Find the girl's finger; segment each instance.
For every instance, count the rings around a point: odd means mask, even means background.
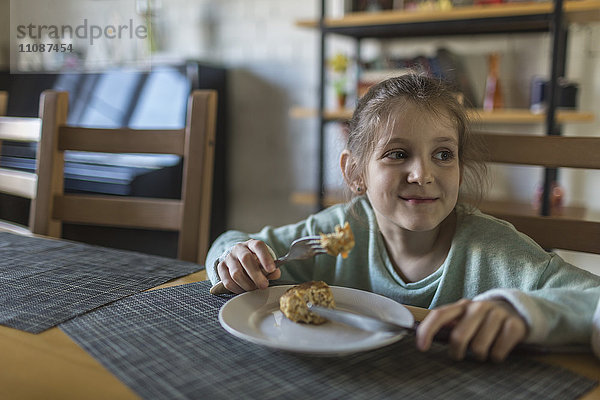
[[[264,288],[268,287],[269,283],[263,271],[262,271],[260,263],[256,255],[249,250],[248,250],[239,257],[239,261],[243,268],[246,274],[257,288]]]
[[[504,360],[517,344],[524,340],[527,332],[527,328],[524,321],[519,316],[511,316],[506,319],[500,332],[494,344],[490,353],[490,358],[495,362],[500,362]]]
[[[502,328],[504,322],[508,316],[505,311],[494,308],[492,308],[488,313],[480,328],[471,342],[470,348],[475,357],[481,361],[487,360],[490,350],[490,349],[495,342]]]
[[[459,318],[464,313],[468,300],[461,300],[461,301],[432,310],[420,324],[416,333],[416,340],[417,346],[421,351],[425,351],[429,350],[434,337],[440,330],[444,326]]]
[[[229,274],[235,283],[239,286],[245,291],[255,290],[257,287],[252,278],[248,276],[245,267],[240,259],[244,257],[243,254],[241,257],[237,255],[238,251],[233,250],[225,259],[225,261]],[[241,253],[248,254],[252,257],[256,257],[254,255],[246,251]],[[263,279],[267,280],[266,279],[263,275]]]
[[[230,275],[224,261],[222,261],[217,265],[217,270],[218,274],[226,289],[234,293],[239,294],[245,291],[238,285],[235,282]]]
[[[490,304],[486,302],[470,302],[466,307],[465,312],[451,332],[449,340],[449,353],[452,358],[456,360],[460,360],[464,359],[468,348],[472,340],[477,334],[481,328],[491,308]]]
[[[266,273],[271,273],[276,270],[276,266],[272,255],[267,246],[264,242],[252,239],[247,242],[248,249],[255,254],[260,264]]]
[[[280,278],[281,276],[281,271],[280,269],[276,269],[275,271],[267,275],[267,279],[270,280],[276,280]]]

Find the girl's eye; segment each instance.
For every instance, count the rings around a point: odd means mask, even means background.
[[[393,159],[396,160],[403,159],[407,158],[407,154],[404,151],[398,150],[394,151],[391,151],[385,154],[384,157],[385,158]]]
[[[446,150],[444,150],[437,152],[434,156],[434,158],[439,160],[442,161],[449,161],[453,159],[454,158],[454,154],[450,151]]]

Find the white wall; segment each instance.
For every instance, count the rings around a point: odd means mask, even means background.
[[[254,232],[266,224],[277,225],[294,222],[305,217],[314,208],[292,206],[288,200],[290,193],[297,188],[312,189],[316,184],[316,154],[311,150],[316,144],[316,121],[290,119],[288,114],[291,107],[300,104],[315,106],[317,97],[318,36],[316,32],[295,27],[294,23],[297,18],[310,18],[318,14],[317,1],[237,0],[212,1],[202,0],[190,1],[174,0],[163,3],[162,23],[164,39],[161,57],[182,56],[211,60],[230,68],[228,99],[230,122],[228,155],[229,167],[230,227]]]

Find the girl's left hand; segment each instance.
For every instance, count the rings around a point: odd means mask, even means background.
[[[508,302],[501,301],[475,301],[464,299],[457,302],[431,310],[418,328],[416,335],[417,347],[422,351],[428,351],[435,335],[445,326],[452,326],[449,336],[449,352],[451,357],[457,360],[463,360],[468,348],[476,358],[483,361],[489,357],[493,362],[499,362],[505,359],[515,346],[526,338],[527,332],[527,326],[525,321]]]

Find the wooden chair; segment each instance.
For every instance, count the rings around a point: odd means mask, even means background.
[[[8,92],[4,91],[0,91],[0,116],[4,116],[6,115],[8,100]]]
[[[63,222],[79,224],[178,231],[178,258],[203,264],[209,243],[209,236],[217,98],[216,91],[193,91],[189,99],[185,129],[169,130],[101,129],[67,126],[68,104],[68,92],[46,91],[42,94],[41,103],[43,117],[37,169],[38,177],[37,196],[32,207],[32,229],[34,233],[60,238]],[[64,154],[65,150],[111,153],[133,153],[174,154],[184,157],[181,199],[161,199],[98,195],[64,194]]]
[[[477,134],[488,149],[487,162],[507,164],[542,166],[548,168],[558,168],[562,167],[600,170],[600,137],[531,136],[527,135],[487,134]],[[565,216],[550,216],[524,215],[513,212],[509,209],[499,209],[487,208],[485,202],[480,208],[484,211],[512,223],[519,230],[531,237],[543,247],[547,249],[558,249],[600,254],[600,222],[586,220]]]
[[[27,142],[38,142],[40,137],[41,122],[41,118],[23,118],[2,116],[0,119],[0,152],[2,148],[2,141]],[[21,197],[31,200],[35,199],[36,193],[37,177],[35,173],[26,172],[14,169],[4,168],[0,168],[0,193],[8,194],[12,196]],[[0,229],[27,235],[31,234],[29,228],[12,221],[0,220]],[[6,110],[7,98],[8,96],[6,92],[0,92],[0,115],[4,115]]]

